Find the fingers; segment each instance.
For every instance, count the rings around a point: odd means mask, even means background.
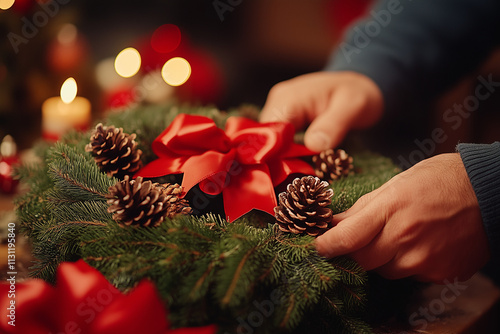
[[[275,85],[271,90],[262,111],[260,119],[264,122],[279,121],[290,121],[298,130],[303,128],[312,121],[305,135],[305,146],[314,151],[321,151],[338,146],[351,128],[362,128],[373,125],[381,116],[383,108],[383,99],[379,87],[370,79],[357,73],[345,72],[319,72],[301,76]]]
[[[349,94],[344,93],[343,90],[338,90],[332,94],[327,108],[314,119],[306,131],[304,140],[307,147],[312,150],[319,152],[339,145],[351,127],[354,120],[358,116],[361,107],[357,104],[353,104]]]
[[[260,120],[264,122],[281,121],[286,121],[290,122],[298,129],[305,127],[310,120],[313,120],[305,134],[305,144],[309,149],[319,152],[337,146],[343,139],[363,107],[362,103],[355,101],[360,99],[353,98],[353,94],[350,89],[333,89],[327,93],[327,91],[319,97],[315,97],[316,91],[308,91],[306,87],[303,88],[297,87],[297,81],[290,80],[289,82],[284,82],[273,87],[263,108],[261,115]]]
[[[307,100],[301,94],[297,94],[297,91],[291,83],[286,81],[274,86],[269,93],[268,97],[260,115],[260,122],[289,122],[293,124],[296,129],[302,129],[306,124],[306,117],[308,106],[305,104]]]
[[[364,196],[349,210],[341,214],[334,216],[334,221],[339,221],[337,225],[316,239],[315,243],[319,254],[326,257],[332,257],[352,253],[368,245],[380,232],[383,228],[385,223],[385,219],[381,211],[375,207],[370,199],[377,194],[372,194],[368,196]]]

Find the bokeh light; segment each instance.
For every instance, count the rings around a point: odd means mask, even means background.
[[[104,90],[109,90],[117,86],[127,80],[122,77],[118,75],[114,67],[115,58],[110,57],[102,60],[97,63],[95,67],[95,74],[96,80],[100,87]]]
[[[2,10],[6,10],[12,7],[13,3],[14,5],[15,0],[0,0],[0,9]]]
[[[64,45],[68,45],[74,43],[76,40],[78,36],[78,31],[75,25],[71,24],[67,23],[69,24],[64,24],[58,33],[57,38],[58,42]]]
[[[176,25],[172,24],[164,24],[155,30],[151,38],[151,45],[153,49],[157,52],[162,53],[166,53],[174,51],[179,45],[181,41],[181,34],[180,30]]]
[[[60,93],[62,101],[67,104],[71,103],[75,98],[77,94],[77,86],[76,82],[74,78],[71,77],[67,79],[66,80],[61,87],[61,89]]]
[[[170,85],[166,84],[162,78],[161,70],[156,70],[145,74],[141,81],[140,85],[143,89],[144,93],[144,98],[145,102],[156,104],[165,102],[166,101],[173,96],[175,89]]]
[[[189,63],[186,59],[180,57],[176,57],[167,61],[164,65],[161,72],[163,78],[166,83],[172,86],[179,86],[185,83],[189,78],[191,74],[191,67]]]
[[[123,50],[118,54],[115,60],[115,71],[121,76],[127,78],[134,76],[139,70],[141,66],[141,57],[139,53],[136,49],[130,47]]]

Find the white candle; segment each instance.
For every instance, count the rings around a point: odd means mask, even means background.
[[[77,97],[77,86],[74,78],[68,78],[61,87],[61,96],[47,99],[42,106],[42,138],[50,140],[58,140],[64,134],[71,129],[82,130],[88,130],[91,120],[91,105],[88,99],[81,97]]]

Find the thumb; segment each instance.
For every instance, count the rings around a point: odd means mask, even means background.
[[[385,223],[385,219],[381,211],[377,209],[378,204],[374,204],[373,198],[377,196],[377,191],[362,196],[350,209],[333,217],[334,222],[340,220],[335,226],[320,236],[316,238],[315,243],[318,253],[323,256],[328,257],[332,257],[351,253],[362,248],[371,242],[383,228]]]
[[[348,254],[358,250],[369,244],[382,229],[383,224],[378,224],[372,223],[365,217],[357,215],[347,218],[316,239],[315,242],[316,248],[319,254],[327,258]]]

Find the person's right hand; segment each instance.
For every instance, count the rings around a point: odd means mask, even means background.
[[[380,119],[383,111],[383,98],[380,89],[370,78],[355,72],[318,72],[300,76],[277,84],[271,89],[261,114],[261,122],[284,121],[289,121],[299,130],[310,124],[305,134],[305,145],[310,149],[317,152],[336,147],[343,139],[347,132],[351,129],[365,128],[371,126]]]

